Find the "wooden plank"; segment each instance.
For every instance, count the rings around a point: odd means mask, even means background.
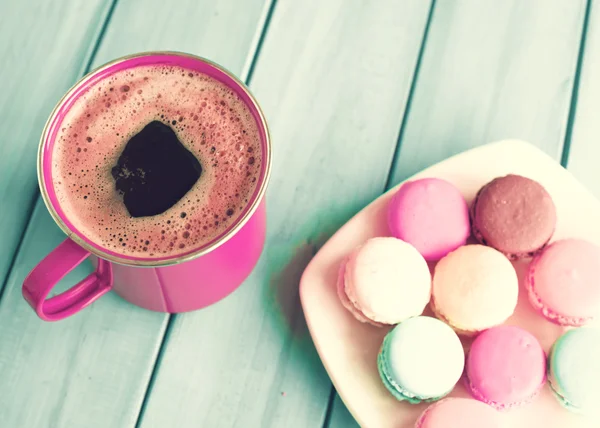
[[[97,0],[82,2],[74,0],[59,0],[51,2],[43,0],[35,0],[28,2],[0,2],[0,57],[2,61],[0,68],[0,81],[4,82],[0,104],[0,139],[2,146],[2,155],[0,160],[0,234],[2,241],[0,248],[0,291],[4,283],[18,245],[28,220],[34,199],[38,191],[35,161],[40,134],[47,118],[55,103],[75,80],[87,59],[90,47],[95,42],[110,5],[107,1]]]
[[[330,423],[325,428],[329,427],[334,428],[359,428],[359,426],[348,410],[338,394],[337,393],[332,404]]]
[[[105,296],[81,314],[56,324],[40,321],[21,297],[21,283],[28,272],[40,259],[64,239],[64,235],[54,223],[42,202],[38,200],[32,219],[0,304],[0,323],[2,330],[0,341],[0,409],[1,427],[128,427],[134,424],[160,342],[157,338],[164,329],[166,322],[164,315],[150,312],[131,306],[112,293]],[[84,277],[90,267],[84,264],[68,275],[63,282],[63,286]]]
[[[265,15],[271,0],[246,0],[242,2],[234,0],[178,0],[176,4],[158,0],[120,0],[96,57],[94,63],[99,65],[117,57],[141,51],[155,50],[174,50],[192,53],[215,61],[239,76],[245,75],[253,58],[264,22]]]
[[[270,122],[274,144],[274,169],[267,199],[269,224],[267,242],[261,261],[247,282],[230,297],[208,309],[175,317],[141,424],[142,428],[172,425],[180,427],[322,427],[331,390],[331,385],[311,342],[299,304],[298,285],[301,272],[324,239],[383,189],[397,138],[429,8],[429,2],[406,0],[368,2],[356,0],[312,1],[277,3],[250,86],[262,105]]]
[[[115,295],[109,294],[75,317],[55,324],[45,323],[36,318],[21,296],[21,284],[28,271],[53,247],[64,237],[53,224],[42,203],[38,200],[35,212],[9,278],[0,306],[0,426],[36,428],[56,427],[133,427],[136,423],[167,323],[167,315],[146,311],[128,304]],[[245,1],[243,7],[235,0],[195,0],[179,1],[176,7],[163,1],[133,0],[119,0],[95,61],[95,65],[122,54],[158,48],[184,50],[207,56],[230,67],[235,73],[241,73],[253,54],[262,21],[264,4],[262,0]],[[64,19],[82,25],[80,15],[74,14]],[[82,277],[86,267],[69,276]],[[61,38],[61,45],[72,42]]]
[[[506,138],[518,138],[530,141],[559,160],[561,155],[585,9],[584,0],[513,1],[445,0],[436,4],[417,84],[391,180],[392,185],[426,167],[452,155],[485,143]]]
[[[388,185],[392,186],[426,167],[457,153],[488,142],[511,137],[529,140],[559,160],[561,156],[585,10],[585,1],[555,0],[543,2],[459,0],[442,0],[436,2],[413,95]],[[356,426],[348,422],[349,416],[341,401],[335,401],[329,428]]]
[[[600,82],[597,77],[600,72],[600,4],[592,1],[590,11],[588,27],[579,85],[578,93],[567,164],[567,169],[573,173],[595,196],[600,198],[600,171],[598,165],[600,158],[600,122],[597,115],[600,110]]]

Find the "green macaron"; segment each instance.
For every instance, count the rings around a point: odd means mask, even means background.
[[[380,376],[384,385],[396,399],[416,404],[425,401],[429,402],[443,398],[452,390],[458,381],[463,371],[465,358],[461,342],[455,332],[446,324],[434,318],[423,316],[418,316],[406,320],[394,327],[386,336],[379,353],[377,363]]]
[[[554,395],[565,408],[576,413],[587,414],[600,414],[600,330],[592,328],[585,327],[567,331],[556,341],[551,350],[548,365],[548,380]]]

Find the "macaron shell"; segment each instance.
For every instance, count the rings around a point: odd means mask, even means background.
[[[395,382],[389,373],[387,367],[386,354],[383,348],[379,353],[377,359],[377,365],[379,374],[383,384],[390,393],[399,401],[407,401],[412,404],[418,404],[426,400],[425,398],[416,396],[405,391],[400,385]]]
[[[573,411],[585,414],[600,414],[600,330],[589,328],[572,329],[561,336],[554,345],[551,351],[549,361],[549,381],[553,390],[564,406]]]
[[[514,311],[518,298],[518,278],[513,266],[507,258],[492,248],[480,245],[469,245],[458,248],[439,261],[436,266],[433,278],[432,297],[434,310],[439,317],[445,320],[459,332],[477,332],[503,323]]]
[[[560,404],[563,407],[567,410],[568,410],[574,413],[582,413],[582,411],[578,408],[573,406],[562,394],[562,393],[559,388],[558,388],[553,384],[552,383],[552,379],[549,378],[549,385],[552,392],[554,396]]]
[[[345,308],[359,321],[365,323],[372,323],[372,321],[367,318],[351,303],[346,294],[345,289],[345,279],[344,281],[347,258],[342,261],[338,272],[337,291],[338,297]]]
[[[517,175],[508,175],[493,180],[480,189],[475,199],[472,210],[473,233],[477,240],[483,244],[493,247],[514,260],[533,255],[546,245],[553,235],[557,221],[555,205],[551,197],[541,184],[528,178]]]
[[[382,353],[386,373],[390,379],[402,389],[413,397],[425,399],[436,399],[444,396],[451,391],[458,381],[463,371],[465,359],[461,342],[455,332],[447,325],[432,317],[419,316],[407,320],[396,326],[385,338]]]
[[[436,261],[465,243],[470,234],[470,223],[468,206],[463,196],[455,186],[445,180],[434,178],[427,178],[404,183],[390,201],[388,208],[388,224],[392,235],[413,245],[423,256],[427,261]]]
[[[465,337],[471,337],[476,335],[480,331],[474,330],[463,330],[459,328],[451,322],[436,308],[434,299],[431,299],[430,304],[430,308],[436,318],[442,321],[447,324],[458,334]]]
[[[414,247],[409,244],[395,238],[372,238],[350,255],[346,268],[345,281],[345,291],[350,302],[369,319],[384,324],[395,324],[413,316],[420,315],[429,301],[431,293],[431,276],[426,262]]]
[[[488,404],[498,409],[505,409],[531,401],[538,394],[545,382],[546,357],[540,344],[532,334],[516,326],[500,326],[485,331],[478,336],[473,343],[467,357],[466,372],[466,380],[470,391],[475,398]]]
[[[534,258],[529,268],[527,280],[527,286],[531,304],[550,320],[562,325],[580,326],[591,321],[600,309],[600,247],[583,240],[575,239],[565,239],[554,243],[549,246],[540,254]]]
[[[430,406],[425,410],[416,423],[415,428],[503,428],[502,415],[489,406],[478,401],[465,398],[447,398]]]

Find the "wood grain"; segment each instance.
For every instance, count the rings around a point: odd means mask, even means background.
[[[436,4],[422,64],[390,184],[397,183],[424,168],[452,155],[484,143],[507,138],[518,138],[532,142],[557,159],[561,157],[585,9],[585,1],[558,0],[540,1],[513,1],[443,0]]]
[[[572,131],[567,167],[596,197],[600,198],[600,170],[597,165],[600,160],[600,121],[597,116],[600,111],[600,81],[598,77],[600,73],[600,4],[592,1],[591,6],[586,40],[583,55],[582,68]]]
[[[143,310],[125,302],[112,293],[104,297],[83,312],[70,319],[53,324],[44,323],[37,318],[21,297],[21,284],[28,271],[64,237],[49,217],[42,203],[38,200],[35,211],[7,284],[0,306],[0,426],[13,428],[82,427],[135,427],[167,323],[167,315]],[[235,0],[179,1],[176,7],[163,1],[121,0],[117,5],[93,65],[97,65],[122,54],[151,49],[175,49],[207,56],[229,67],[236,73],[241,73],[253,54],[263,20],[265,2],[261,0],[243,2],[243,7]],[[81,8],[63,6],[64,21],[84,25],[77,13]],[[88,267],[84,266],[73,273],[63,282],[63,286],[83,276]],[[71,83],[79,71],[68,60],[59,66],[69,70]],[[25,168],[34,177],[35,172],[33,159],[28,159]],[[71,41],[62,35],[60,45],[70,47]],[[81,35],[71,34],[68,25],[65,31],[78,42]],[[191,332],[188,340],[194,340],[195,333]],[[43,78],[46,85],[54,83]],[[18,212],[23,215],[22,202]],[[58,88],[57,98],[64,89]],[[39,16],[40,23],[46,18]]]
[[[275,147],[275,166],[268,196],[269,240],[259,266],[243,287],[223,302],[200,312],[175,316],[140,423],[142,427],[176,426],[320,427],[324,419],[331,386],[308,335],[298,301],[297,286],[303,267],[330,234],[383,190],[404,112],[430,2],[417,0],[297,2],[279,0],[251,84],[270,121]],[[510,136],[529,139],[557,158],[561,155],[584,10],[584,0],[520,1],[438,0],[390,185],[450,155],[486,142]],[[167,323],[167,316],[136,308],[110,294],[73,319],[54,324],[41,323],[23,301],[19,290],[25,274],[63,238],[39,201],[0,301],[0,425],[10,427],[134,427]],[[36,15],[16,2],[0,2],[0,50],[6,66],[0,68],[0,79],[13,82],[0,100],[0,137],[4,150],[0,162],[0,232],[4,238],[0,251],[0,287],[28,218],[24,213],[36,193],[34,162],[39,133],[53,104],[80,73],[108,10],[109,2],[60,0],[50,3],[39,1]],[[269,6],[268,0],[179,1],[176,6],[154,0],[120,0],[93,63],[98,65],[114,57],[142,50],[170,49],[192,52],[214,60],[246,78]],[[568,168],[600,196],[595,161],[599,153],[597,120],[600,85],[593,80],[599,69],[600,12],[593,6]],[[334,401],[329,427],[351,427],[354,423],[338,396]],[[83,276],[89,266],[72,273],[63,284]]]
[[[354,428],[359,426],[351,414],[338,394],[336,393],[330,410],[331,414],[331,418],[327,427],[346,428]]]
[[[113,16],[94,61],[94,65],[99,65],[117,57],[142,51],[171,50],[186,52],[198,55],[217,62],[239,76],[245,76],[253,59],[262,30],[266,13],[271,0],[246,0],[242,2],[234,0],[178,0],[176,4],[158,0],[119,0],[118,6]]]
[[[0,291],[3,286],[15,253],[27,223],[35,196],[38,192],[35,161],[39,139],[46,120],[56,102],[79,75],[88,58],[90,49],[94,44],[111,3],[100,0],[81,2],[74,0],[59,0],[50,2],[43,0],[34,0],[27,2],[0,2],[0,81],[4,82],[0,102],[0,141],[2,145],[2,155],[0,159],[0,234],[2,241],[0,248]]]
[[[585,11],[585,2],[564,0],[522,2],[518,1],[439,0],[435,4],[421,64],[393,168],[390,174],[389,187],[450,156],[485,143],[511,137],[528,140],[559,160],[561,156]],[[348,415],[340,402],[335,400],[329,428],[338,428],[354,426],[348,422]]]
[[[21,294],[22,281],[32,267],[63,239],[64,235],[54,223],[42,202],[38,199],[33,216],[0,303],[0,324],[1,328],[0,351],[0,423],[3,427],[27,428],[66,427],[128,427],[134,424],[166,323],[165,315],[147,311],[128,304],[111,292],[78,315],[58,323],[47,323],[40,320],[24,301]],[[68,275],[56,290],[62,290],[87,274],[91,267],[86,264],[79,267]]]
[[[419,0],[376,1],[310,1],[299,2],[285,1],[277,3],[250,85],[264,109],[270,124],[274,143],[274,164],[272,180],[267,196],[268,224],[267,243],[261,261],[247,282],[230,297],[208,309],[175,317],[141,424],[142,428],[172,425],[180,427],[322,427],[332,386],[309,337],[298,299],[299,278],[308,261],[328,236],[383,189],[398,134],[430,4]]]

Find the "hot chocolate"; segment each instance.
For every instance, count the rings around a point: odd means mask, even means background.
[[[259,131],[255,120],[246,104],[227,86],[204,74],[171,65],[138,66],[120,71],[92,85],[71,107],[60,127],[52,153],[52,172],[53,184],[60,206],[75,228],[101,247],[124,255],[148,258],[161,258],[175,256],[203,247],[223,235],[243,213],[257,188],[261,172],[262,156]]]

